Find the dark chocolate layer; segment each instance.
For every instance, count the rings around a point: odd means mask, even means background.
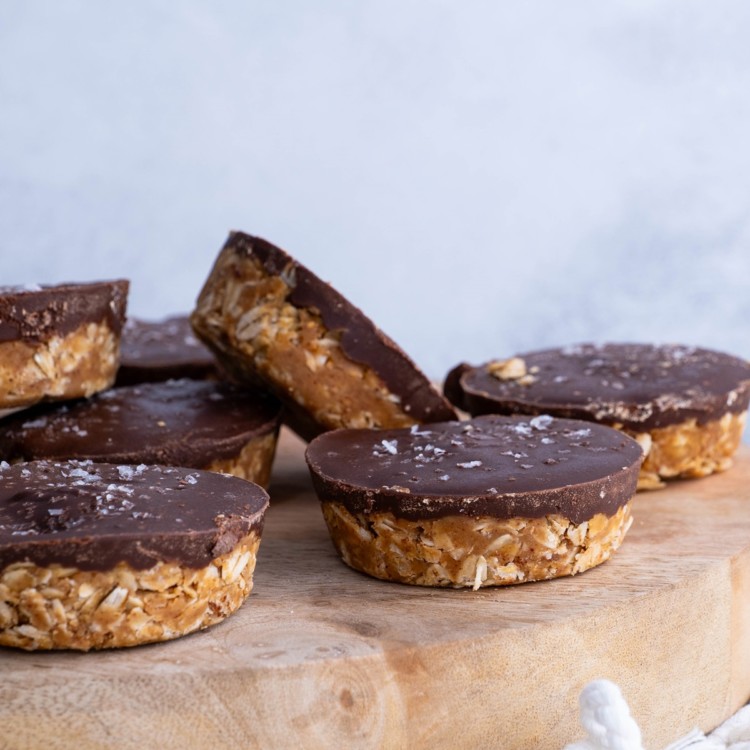
[[[72,462],[34,462],[10,466],[0,463],[0,569],[14,562],[29,561],[41,566],[56,563],[81,569],[107,571],[121,561],[137,569],[147,569],[159,562],[174,562],[194,569],[204,567],[213,559],[232,550],[240,539],[253,529],[261,533],[268,496],[259,486],[235,477],[190,469]]]
[[[622,433],[600,425],[540,416],[530,419],[490,415],[468,421],[426,425],[418,428],[387,430],[341,430],[322,434],[309,445],[306,456],[316,490],[322,501],[339,501],[353,512],[389,511],[397,516],[414,520],[452,515],[534,518],[557,513],[578,524],[601,512],[611,516],[634,495],[643,452],[637,443]]]
[[[585,344],[516,355],[524,360],[530,377],[527,381],[497,379],[485,365],[453,371],[446,380],[446,395],[474,415],[489,413],[549,414],[615,424],[640,431],[680,423],[692,418],[701,424],[717,419],[727,412],[740,413],[746,410],[750,401],[750,362],[729,355],[705,349],[674,345],[614,344],[600,345]]]
[[[40,408],[0,421],[0,458],[5,460],[64,459],[86,459],[114,463],[150,463],[179,466],[206,467],[213,461],[238,455],[243,446],[253,438],[277,430],[280,418],[280,404],[262,391],[255,391],[216,381],[199,381],[185,379],[115,388],[88,399],[52,408]]]
[[[123,280],[78,284],[65,284],[54,286],[0,287],[0,342],[16,341],[20,340],[34,342],[47,340],[55,335],[65,335],[72,332],[85,323],[105,321],[113,332],[120,334],[124,322],[129,282]]]
[[[262,239],[239,232],[232,232],[224,246],[258,259],[268,273],[281,276],[292,289],[287,300],[296,307],[313,309],[319,313],[323,322],[328,329],[339,333],[341,348],[350,359],[373,369],[382,379],[391,392],[399,396],[403,410],[417,421],[430,422],[454,419],[456,415],[450,405],[432,386],[430,382],[403,350],[372,323],[363,312],[348,301],[342,295],[281,249]]]
[[[216,361],[212,354],[194,335],[187,316],[175,316],[159,321],[147,321],[129,318],[122,331],[120,368],[117,374],[116,385],[130,385],[148,382],[161,382],[171,379],[187,377],[201,379],[217,375]]]

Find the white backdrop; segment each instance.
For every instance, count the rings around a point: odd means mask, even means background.
[[[285,248],[358,303],[436,379],[458,360],[479,361],[525,349],[582,340],[655,340],[705,344],[750,357],[750,3],[694,0],[459,2],[402,0],[245,2],[88,2],[4,0],[0,7],[0,284],[131,277],[131,313],[150,318],[189,309],[229,228],[257,233]]]

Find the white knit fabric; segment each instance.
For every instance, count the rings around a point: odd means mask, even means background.
[[[586,685],[579,698],[581,723],[588,736],[583,740],[566,745],[564,750],[644,750],[639,727],[631,716],[629,708],[619,688],[609,680],[597,680]],[[665,750],[750,750],[750,705],[746,705],[708,736],[696,729],[668,746]]]
[[[579,698],[581,724],[589,736],[585,740],[567,745],[565,750],[643,750],[640,729],[630,714],[629,708],[618,686],[607,680],[597,680],[590,683],[583,689]]]

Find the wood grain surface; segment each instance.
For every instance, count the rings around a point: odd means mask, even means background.
[[[557,750],[580,735],[577,696],[587,681],[604,676],[620,684],[650,748],[662,747],[693,727],[711,730],[750,697],[750,450],[744,446],[732,471],[703,480],[675,483],[663,491],[638,495],[634,503],[635,523],[621,549],[609,563],[574,578],[478,591],[424,589],[376,581],[348,569],[335,556],[309,483],[300,441],[285,433],[279,452],[253,595],[237,614],[213,629],[168,643],[102,653],[26,653],[0,648],[0,748],[7,750],[75,748],[516,748]]]

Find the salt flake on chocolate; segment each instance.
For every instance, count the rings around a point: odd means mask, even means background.
[[[587,437],[591,435],[591,430],[588,428],[585,428],[573,431],[568,433],[568,436],[572,438],[580,438]]]
[[[396,439],[389,441],[385,439],[381,441],[382,448],[387,452],[392,455],[397,455],[397,446],[398,442]]]
[[[118,473],[121,479],[128,481],[133,479],[135,473],[132,467],[126,465],[122,465],[117,467]]]
[[[529,423],[534,429],[541,430],[546,430],[549,425],[553,422],[553,418],[549,415],[540,415],[531,419]]]
[[[522,436],[527,437],[532,436],[533,432],[529,424],[523,422],[513,425],[512,429],[518,434]]]

